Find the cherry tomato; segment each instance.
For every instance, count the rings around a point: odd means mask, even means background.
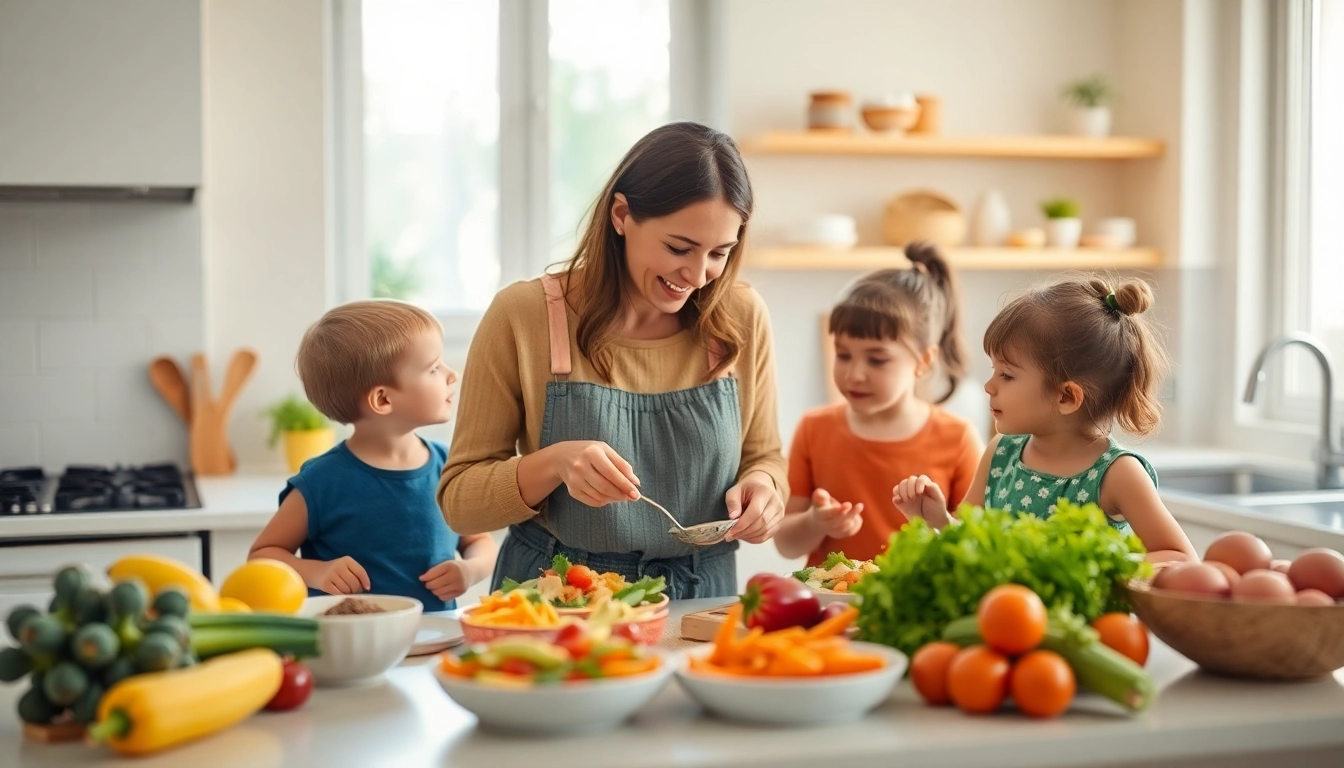
[[[596,578],[596,573],[591,569],[584,565],[572,565],[567,571],[565,580],[568,585],[573,586],[586,591],[592,586]]]
[[[640,642],[640,636],[638,630],[629,624],[617,624],[612,631],[612,636],[623,638],[637,644]]]
[[[579,624],[567,624],[557,634],[554,644],[565,649],[571,658],[576,660],[587,656],[591,649],[592,642],[583,626]]]
[[[310,670],[300,662],[288,659],[283,663],[282,683],[276,694],[266,706],[266,709],[274,711],[284,711],[297,708],[304,704],[310,696],[314,685],[314,680]]]
[[[740,597],[743,607],[743,621],[748,628],[760,627],[768,632],[795,626],[810,627],[818,621],[821,609],[816,594],[802,582],[790,576],[762,573],[752,577],[747,583],[746,591]]]
[[[535,672],[536,668],[533,664],[525,660],[516,658],[508,658],[501,661],[499,671],[507,674],[523,676],[530,676]]]

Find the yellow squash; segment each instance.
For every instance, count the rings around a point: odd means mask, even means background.
[[[279,690],[283,678],[281,658],[272,650],[256,648],[221,656],[188,668],[133,676],[112,687],[98,705],[98,722],[90,727],[90,737],[106,743],[116,752],[126,755],[148,754],[217,732],[244,720],[264,707]]]
[[[178,586],[188,594],[193,611],[219,611],[219,596],[214,588],[202,574],[182,562],[166,557],[149,554],[124,556],[108,568],[108,576],[115,582],[133,578],[141,580],[153,596],[168,586]]]

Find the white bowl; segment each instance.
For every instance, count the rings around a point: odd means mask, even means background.
[[[307,598],[297,615],[315,618],[319,625],[319,657],[305,660],[319,686],[353,686],[377,682],[385,672],[403,659],[415,641],[423,608],[419,600],[400,596],[364,594],[355,597],[371,602],[385,610],[380,613],[327,616],[322,614],[348,597],[339,594]]]
[[[847,592],[837,592],[826,590],[812,588],[813,593],[816,595],[821,606],[825,606],[829,604],[839,602],[849,604],[856,604],[861,601],[858,594]]]
[[[658,694],[672,674],[674,664],[666,657],[655,671],[632,676],[585,681],[573,681],[516,688],[488,684],[444,674],[437,663],[433,666],[435,678],[449,697],[476,716],[483,725],[502,730],[560,735],[605,730],[619,725]]]
[[[838,723],[858,719],[886,700],[906,669],[907,659],[903,653],[886,646],[856,641],[852,646],[856,652],[880,654],[886,659],[886,666],[875,671],[844,675],[790,678],[753,678],[690,670],[684,659],[676,672],[679,681],[691,696],[707,709],[726,718],[754,723],[803,726]],[[692,650],[686,655],[709,656],[713,647]]]

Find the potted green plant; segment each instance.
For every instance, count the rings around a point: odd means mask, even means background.
[[[307,460],[322,454],[331,447],[334,441],[334,432],[327,418],[307,400],[291,394],[268,407],[263,415],[271,419],[272,427],[268,444],[273,447],[283,439],[285,456],[290,472],[297,473]]]
[[[1041,203],[1041,208],[1046,218],[1046,238],[1048,246],[1058,248],[1076,248],[1081,235],[1082,223],[1079,217],[1080,207],[1078,201],[1068,198],[1055,198]]]
[[[1115,92],[1109,82],[1101,74],[1088,77],[1069,82],[1062,88],[1062,96],[1071,107],[1070,120],[1072,134],[1095,137],[1104,137],[1110,134],[1111,118],[1110,103],[1114,100]]]

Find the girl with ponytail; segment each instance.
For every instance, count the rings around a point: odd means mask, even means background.
[[[1144,314],[1153,304],[1153,292],[1143,280],[1129,280],[1119,284],[1096,277],[1063,280],[1031,291],[1009,303],[989,325],[983,343],[994,367],[985,388],[998,432],[982,458],[965,504],[1003,509],[1016,515],[1051,516],[1062,499],[1077,505],[1097,504],[1115,528],[1138,535],[1152,561],[1189,559],[1196,556],[1190,542],[1157,494],[1155,470],[1143,457],[1118,445],[1111,433],[1115,425],[1134,435],[1150,435],[1161,421],[1158,388],[1169,367],[1169,359]],[[908,517],[921,517],[937,529],[951,522],[941,483],[931,476],[910,476],[893,487],[893,501]]]
[[[891,479],[920,473],[934,479],[949,491],[948,509],[954,509],[970,488],[983,445],[970,424],[938,407],[951,396],[965,372],[966,352],[960,329],[960,312],[956,280],[936,247],[916,242],[904,249],[911,268],[880,270],[863,276],[848,288],[830,314],[828,331],[834,336],[833,380],[846,402],[809,411],[797,427],[789,455],[789,499],[784,520],[774,541],[784,557],[808,556],[808,566],[818,566],[832,550],[856,559],[870,559],[883,550],[891,534],[907,522],[905,514],[887,502]],[[934,394],[932,403],[916,392],[922,379]]]

